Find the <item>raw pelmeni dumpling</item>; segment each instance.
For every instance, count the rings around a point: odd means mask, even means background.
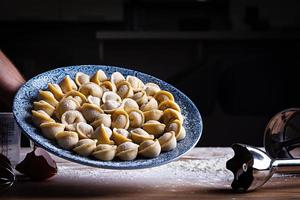
[[[48,138],[49,139],[53,139],[53,140],[55,139],[55,135],[60,132],[64,131],[65,127],[65,125],[60,123],[54,122],[45,122],[40,125],[41,130],[44,136]]]
[[[139,106],[143,105],[144,104],[148,101],[148,98],[145,91],[141,90],[143,91],[139,91],[134,94],[131,98],[136,101]]]
[[[170,123],[169,124],[166,129],[166,131],[173,131],[175,132],[175,136],[177,140],[178,141],[184,139],[186,135],[186,133],[185,129],[180,120],[176,119],[177,120],[174,120]]]
[[[102,97],[102,102],[105,103],[108,101],[115,101],[119,103],[123,102],[122,101],[121,97],[116,93],[111,91],[107,91],[106,93],[105,91]]]
[[[115,143],[111,140],[110,139],[112,135],[112,130],[110,128],[106,127],[102,124],[97,128],[96,129],[92,135],[92,136],[93,139],[97,139],[98,140],[97,144],[113,144]]]
[[[116,101],[107,101],[100,106],[102,110],[106,113],[112,113],[117,110],[121,108],[122,106],[122,104]]]
[[[144,157],[151,158],[157,157],[160,153],[161,152],[161,148],[160,144],[157,139],[155,140],[147,140],[141,143],[138,149],[139,150],[138,153]]]
[[[78,133],[79,139],[84,139],[91,138],[94,131],[92,126],[84,122],[80,122],[76,124],[76,132]]]
[[[67,150],[71,149],[78,143],[79,139],[78,134],[76,132],[70,131],[64,131],[57,133],[55,136],[57,142],[60,147]]]
[[[161,150],[164,151],[170,151],[176,148],[177,144],[177,141],[175,136],[175,132],[173,131],[169,132],[167,132],[162,135],[158,140],[161,146]]]
[[[86,83],[80,86],[79,91],[80,92],[87,97],[88,96],[90,95],[93,96],[101,98],[103,94],[103,92],[102,88],[98,85],[92,82],[87,82],[89,83]]]
[[[66,93],[72,90],[77,90],[78,88],[76,84],[69,76],[68,74],[59,84],[60,87],[64,94],[65,93]]]
[[[144,89],[147,95],[150,96],[154,96],[157,92],[161,90],[159,86],[157,84],[153,83],[146,83],[144,87]]]
[[[122,81],[118,83],[116,87],[117,89],[116,93],[123,99],[126,98],[133,96],[134,92],[133,94],[133,90],[129,82],[127,81]]]
[[[140,107],[141,110],[145,112],[146,111],[148,111],[158,109],[158,104],[156,100],[154,99],[156,98],[151,98],[151,99]]]
[[[94,157],[100,160],[104,161],[108,161],[113,160],[114,156],[115,157],[117,146],[115,145],[104,144],[100,144],[98,145],[97,145],[92,154]]]
[[[65,94],[64,98],[71,97],[76,100],[80,103],[80,105],[86,102],[87,100],[87,99],[83,94],[78,91],[72,90]]]
[[[91,125],[95,128],[99,127],[102,124],[107,127],[111,127],[111,115],[109,114],[100,114],[96,120],[91,123]]]
[[[42,110],[46,112],[49,116],[52,116],[53,112],[54,114],[55,109],[56,108],[47,102],[43,100],[39,100],[41,101],[35,102],[33,104],[34,110]]]
[[[90,81],[95,83],[99,85],[100,85],[100,83],[107,80],[108,79],[106,75],[102,70],[99,70],[91,77]]]
[[[59,120],[63,114],[67,111],[76,110],[80,108],[80,103],[75,99],[71,97],[66,97],[68,98],[63,98],[59,103],[55,111],[56,116]]]
[[[163,111],[162,121],[163,123],[168,125],[168,124],[174,120],[176,120],[176,119],[180,121],[182,124],[183,122],[183,118],[181,114],[181,113],[176,110],[169,108]]]
[[[138,78],[137,77],[128,75],[126,78],[126,79],[130,84],[133,89],[133,91],[139,91],[143,89],[144,87],[144,83]]]
[[[101,115],[102,114],[104,113],[102,109],[96,105],[88,103],[84,103],[81,108],[81,111],[83,115],[88,122],[92,122],[99,118]]]
[[[128,113],[130,123],[129,127],[131,128],[135,128],[142,127],[142,126],[144,123],[144,116],[143,112],[137,109],[132,109],[134,110],[130,110]]]
[[[93,104],[99,106],[100,106],[101,102],[101,99],[99,97],[95,97],[90,95],[87,97],[87,102],[91,104]]]
[[[49,90],[54,96],[58,101],[62,99],[64,95],[63,92],[58,84],[54,84],[48,83],[48,88]]]
[[[170,100],[166,100],[166,101],[161,102],[158,107],[158,109],[163,110],[163,111],[169,108],[176,110],[179,112],[181,112],[181,110],[179,106],[176,102]]]
[[[120,158],[121,160],[125,160],[130,161],[128,160],[133,160],[137,157],[138,151],[138,145],[134,143],[130,142],[125,142],[123,143],[117,147],[117,149],[116,156]]]
[[[127,113],[131,110],[135,109],[135,110],[139,109],[139,106],[136,102],[136,101],[130,98],[126,98],[124,99],[123,99],[121,108],[122,107]]]
[[[139,144],[147,140],[152,140],[154,139],[154,135],[151,135],[146,132],[146,131],[140,128],[137,128],[130,131],[130,136],[133,141],[138,144]]]
[[[55,99],[54,95],[49,91],[44,91],[40,90],[38,95],[38,99],[41,100],[43,100],[47,102],[53,106],[56,107],[59,102]]]
[[[116,129],[118,128],[114,128],[113,131],[117,132],[117,133],[122,135],[127,138],[129,138],[130,134],[128,131],[128,130],[120,128]]]
[[[56,121],[52,119],[45,111],[41,110],[36,110],[38,111],[32,110],[32,119],[35,125],[40,126],[40,124],[47,122],[54,122]]]
[[[88,156],[93,152],[96,147],[97,140],[87,139],[83,139],[81,140],[77,143],[73,149],[73,151],[74,151],[78,154],[84,156]]]
[[[111,124],[112,128],[120,128],[127,129],[129,126],[129,117],[127,113],[127,112],[121,109],[114,111],[111,117],[112,122]]]
[[[170,92],[163,90],[161,90],[157,92],[154,96],[154,97],[157,101],[159,104],[164,101],[169,100],[174,101],[174,97]]]
[[[114,128],[112,134],[112,138],[116,145],[119,145],[125,142],[131,142],[131,139],[128,138],[128,134],[129,134],[127,130],[125,129],[118,129]]]
[[[76,124],[80,122],[86,122],[85,118],[83,116],[79,111],[75,110],[69,110],[71,111],[67,111],[62,115],[61,120],[61,122],[66,125],[66,130],[75,131],[76,131]]]
[[[105,81],[101,83],[100,86],[104,92],[105,92],[109,91],[116,92],[117,88],[116,90],[116,85],[114,84],[110,81]]]
[[[146,111],[144,113],[145,121],[154,120],[159,121],[161,118],[163,114],[163,111],[156,109],[152,110]]]
[[[81,72],[77,72],[75,76],[75,82],[79,87],[84,84],[90,82],[90,78],[89,75],[86,74]]]
[[[158,121],[152,120],[151,120],[147,121],[147,122],[143,124],[142,128],[147,132],[154,135],[155,137],[159,136],[164,132],[166,125],[162,123],[161,123]]]
[[[119,72],[114,72],[111,76],[111,77],[110,81],[114,84],[117,85],[117,83],[119,83],[121,81],[125,80],[124,76]]]

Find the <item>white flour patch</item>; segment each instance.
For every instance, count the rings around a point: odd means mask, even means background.
[[[233,177],[230,171],[227,170],[225,166],[228,159],[233,155],[228,154],[226,155],[214,156],[209,159],[205,158],[185,159],[180,160],[158,167],[136,170],[112,170],[93,168],[71,163],[59,163],[59,171],[58,176],[63,177],[72,181],[77,182],[91,183],[105,185],[115,185],[119,186],[124,185],[132,185],[139,189],[143,189],[151,187],[154,188],[168,188],[168,190],[175,190],[182,187],[191,186],[211,187],[230,186]],[[214,154],[214,152],[210,152],[210,154]]]

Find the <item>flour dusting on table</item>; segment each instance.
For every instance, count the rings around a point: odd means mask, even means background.
[[[85,182],[106,185],[115,185],[119,186],[126,185],[132,185],[139,189],[143,189],[151,187],[158,188],[165,188],[169,190],[174,190],[179,189],[182,187],[198,186],[205,187],[229,187],[232,179],[232,173],[225,168],[226,162],[233,154],[229,151],[221,153],[215,148],[208,151],[198,152],[196,156],[190,154],[182,159],[162,166],[151,168],[136,170],[111,170],[95,168],[85,166],[72,163],[59,163],[59,171],[58,176],[64,177],[64,179],[70,179],[70,181],[77,181],[82,183]],[[218,151],[218,155],[214,154]]]

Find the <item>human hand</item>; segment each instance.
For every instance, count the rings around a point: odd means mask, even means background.
[[[6,57],[4,53],[0,50],[0,96],[1,108],[6,107],[11,108],[12,102],[13,102],[13,98],[15,94],[19,88],[25,81],[23,77],[11,61]]]

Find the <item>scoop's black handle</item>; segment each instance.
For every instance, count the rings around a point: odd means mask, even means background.
[[[247,149],[240,144],[234,144],[233,143],[232,148],[234,151],[234,156],[226,162],[226,168],[232,172],[234,176],[233,182],[232,182],[231,186],[234,191],[240,192],[244,192],[248,190],[248,189],[251,185],[253,181],[253,158],[252,156]]]

